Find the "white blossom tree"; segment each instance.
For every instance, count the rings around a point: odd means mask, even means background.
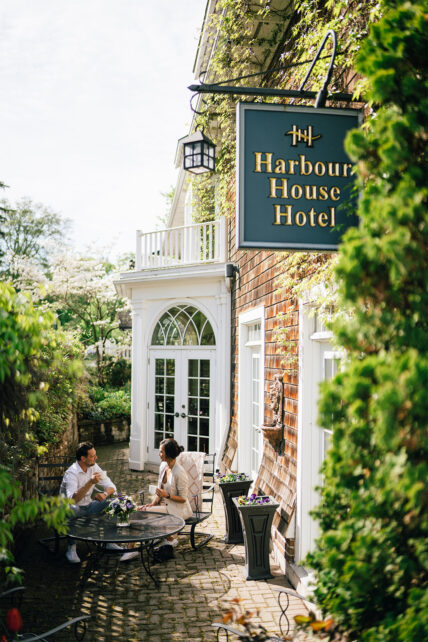
[[[23,198],[12,205],[5,199],[0,200],[1,219],[0,254],[0,273],[3,279],[10,280],[14,282],[20,277],[22,264],[28,261],[46,273],[48,272],[52,255],[57,252],[59,247],[64,245],[70,222],[44,205],[32,201],[28,198]]]
[[[57,311],[59,319],[63,325],[71,325],[79,329],[81,340],[87,349],[91,348],[95,355],[98,381],[101,386],[104,381],[104,372],[107,361],[106,348],[114,341],[119,343],[122,334],[119,330],[117,314],[124,306],[124,301],[118,298],[113,283],[114,274],[112,265],[99,258],[90,258],[67,253],[55,257],[52,263],[52,279],[49,284],[48,292],[53,301],[59,303]]]

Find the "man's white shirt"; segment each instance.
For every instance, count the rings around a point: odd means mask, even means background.
[[[61,485],[60,494],[70,499],[73,499],[73,495],[89,481],[96,472],[103,472],[99,465],[95,463],[84,472],[77,461],[68,468],[64,475]],[[93,484],[80,501],[75,504],[78,506],[86,506],[90,504],[92,500],[91,498],[94,488]],[[109,477],[105,479],[97,482],[97,486],[105,489],[111,487],[113,487],[116,492],[116,487]]]

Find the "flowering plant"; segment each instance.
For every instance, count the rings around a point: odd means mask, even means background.
[[[247,475],[244,473],[233,473],[223,474],[217,473],[217,481],[220,483],[227,483],[239,481],[243,481],[248,479]]]
[[[21,615],[19,611],[16,607],[13,607],[8,610],[6,617],[6,626],[8,630],[14,634],[11,638],[8,634],[3,634],[0,638],[0,642],[8,642],[8,640],[12,640],[18,639],[18,633],[22,627],[23,623]]]
[[[237,498],[238,505],[262,505],[266,504],[271,503],[271,498],[268,496],[258,496],[255,492],[249,496],[241,496]]]
[[[262,642],[272,639],[265,627],[260,623],[254,623],[251,619],[255,616],[259,617],[260,613],[259,610],[255,611],[249,611],[244,608],[241,603],[242,602],[241,598],[234,598],[232,601],[232,605],[224,614],[222,620],[223,624],[229,624],[230,622],[241,625],[244,631],[240,631],[240,639],[250,642]]]
[[[111,517],[116,517],[120,520],[124,520],[128,519],[129,514],[136,511],[136,504],[129,496],[119,493],[109,503],[104,510],[106,514]]]

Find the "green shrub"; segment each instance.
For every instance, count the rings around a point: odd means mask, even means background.
[[[82,355],[82,346],[73,333],[65,331],[60,328],[52,329],[54,341],[54,346],[50,345],[46,346],[42,352],[42,357],[44,365],[45,393],[40,399],[37,405],[38,418],[34,426],[34,432],[39,443],[53,444],[57,442],[69,423],[73,413],[76,409],[79,396],[81,392],[83,369],[80,359]]]
[[[98,386],[93,386],[89,388],[87,399],[79,405],[79,417],[83,419],[87,419],[101,422],[115,418],[122,417],[130,420],[131,408],[131,400],[130,385],[128,384],[122,389],[117,389],[105,388]]]
[[[319,520],[321,533],[315,552],[307,559],[318,575],[316,597],[325,612],[331,613],[355,641],[418,642],[428,638],[428,466],[427,461],[428,373],[428,264],[427,167],[428,83],[426,57],[428,46],[427,4],[386,0],[381,5],[382,19],[372,28],[358,58],[357,69],[367,77],[371,100],[376,104],[376,116],[366,123],[366,128],[350,135],[347,149],[358,164],[362,194],[359,206],[360,227],[349,232],[341,249],[337,271],[341,308],[351,312],[347,323],[336,328],[336,335],[349,354],[349,364],[333,381],[324,385],[320,409],[320,425],[333,430],[332,444],[323,467],[324,480],[319,508],[313,513]]]
[[[62,498],[43,498],[39,500],[25,500],[16,477],[32,456],[37,453],[41,441],[34,424],[43,414],[44,401],[47,397],[49,378],[53,384],[52,373],[65,355],[60,349],[62,335],[53,329],[54,316],[50,313],[42,314],[32,303],[29,296],[17,293],[12,286],[0,282],[0,378],[0,427],[1,431],[0,450],[0,554],[2,580],[15,582],[21,581],[22,571],[15,566],[13,554],[14,527],[19,523],[28,523],[40,518],[60,532],[65,534],[69,501]]]
[[[14,529],[17,524],[31,523],[40,518],[50,527],[55,529],[61,534],[65,534],[67,530],[67,520],[69,513],[69,501],[61,497],[44,497],[38,500],[24,500],[19,483],[13,479],[11,473],[4,466],[0,465],[0,560],[2,564],[2,582],[21,583],[23,571],[14,565],[14,557],[11,550],[14,539]]]
[[[131,400],[130,393],[125,390],[108,390],[103,400],[98,403],[98,408],[104,419],[110,419],[121,416],[130,418],[131,408]]]
[[[124,359],[119,359],[116,361],[114,361],[106,367],[105,372],[105,378],[107,386],[114,388],[119,388],[124,386],[131,381],[131,364],[128,360]]]
[[[72,411],[77,383],[81,375],[81,365],[78,359],[79,347],[73,338],[55,327],[55,316],[49,311],[35,307],[28,294],[16,292],[10,284],[0,283],[0,370],[0,462],[17,467],[28,458],[35,454],[40,446],[56,441],[58,433],[63,431]]]

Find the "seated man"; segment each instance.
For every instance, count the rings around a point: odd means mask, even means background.
[[[79,443],[76,453],[76,461],[65,472],[61,486],[60,494],[75,502],[71,507],[74,513],[74,518],[99,514],[107,505],[106,499],[116,491],[116,487],[96,462],[97,457],[95,447],[90,441]],[[66,553],[66,557],[70,563],[80,563],[76,548],[76,543],[70,539]],[[92,494],[96,483],[102,488],[102,492],[98,492],[92,500]],[[108,548],[122,549],[117,544],[109,544]]]

